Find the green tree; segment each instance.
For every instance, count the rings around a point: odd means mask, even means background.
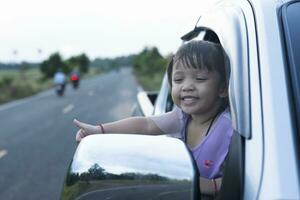
[[[96,67],[102,70],[102,71],[117,70],[124,67],[129,67],[133,66],[133,62],[135,57],[135,55],[129,55],[127,56],[123,56],[112,58],[97,58],[92,61],[91,62],[90,66]]]
[[[105,171],[106,170],[101,167],[96,163],[93,165],[92,166],[92,167],[88,169],[88,171],[91,177],[95,179],[104,179],[106,174]]]
[[[156,47],[152,47],[154,48],[146,48],[139,54],[135,57],[133,66],[137,74],[143,75],[154,76],[154,74],[159,73],[163,73],[165,70],[165,68],[164,68],[167,62],[165,58],[161,55]]]
[[[89,69],[89,65],[90,61],[88,57],[83,53],[84,54],[82,54],[78,56],[79,62],[80,71],[84,73],[87,73]]]
[[[83,73],[87,73],[89,69],[90,61],[88,57],[87,57],[84,53],[77,56],[73,56],[71,57],[65,62],[69,67],[71,69],[79,68],[80,72]]]
[[[164,73],[167,65],[167,59],[166,59],[161,55],[156,47],[152,47],[154,48],[145,48],[142,52],[135,56],[133,67],[134,67],[134,71],[140,84],[142,85],[145,90],[156,90],[160,87],[163,76]]]
[[[64,63],[59,53],[55,53],[51,55],[50,56],[47,60],[46,60],[41,63],[40,68],[41,72],[45,75],[44,76],[48,78],[53,77],[54,73],[59,69],[62,69],[65,74],[66,72],[66,74],[70,72],[70,68]]]

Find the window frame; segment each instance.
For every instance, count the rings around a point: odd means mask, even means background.
[[[294,135],[295,139],[294,138],[295,145],[298,149],[297,150],[298,157],[299,159],[300,153],[299,141],[300,137],[300,74],[299,76],[300,68],[300,58],[295,55],[300,52],[300,48],[299,37],[298,41],[294,41],[296,35],[300,36],[300,30],[299,26],[294,26],[290,24],[296,21],[291,21],[289,9],[293,6],[298,6],[300,11],[300,0],[296,0],[287,3],[282,6],[279,11],[279,19],[281,22],[282,41],[283,41],[286,65],[286,69],[288,72],[289,85],[290,85],[289,93],[290,99],[292,103],[292,107],[291,111],[293,122],[293,126],[296,134]],[[300,160],[298,159],[298,165],[300,165]],[[297,18],[297,16],[293,16],[294,18]],[[300,16],[299,13],[296,14]]]

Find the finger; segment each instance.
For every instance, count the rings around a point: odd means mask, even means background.
[[[79,142],[80,142],[81,138],[80,133],[81,130],[79,130],[78,132],[77,130],[76,137],[76,141]]]
[[[81,137],[78,135],[76,135],[76,142],[80,143],[79,142],[81,141]]]
[[[84,129],[80,129],[80,134],[79,134],[81,138],[81,139],[89,135]]]
[[[73,122],[78,128],[85,128],[87,124],[84,123],[79,121],[76,119],[74,119]]]
[[[80,126],[80,122],[76,119],[74,119],[73,122],[75,125],[76,126],[79,128],[82,128]]]
[[[76,141],[79,142],[83,139],[81,138],[83,138],[87,135],[85,135],[83,130],[81,129],[77,132],[76,137]]]
[[[78,144],[81,140],[82,139],[78,136],[76,136],[76,141]]]
[[[82,130],[81,128],[80,133],[81,138],[83,138],[87,136],[88,134],[87,133],[83,128]]]

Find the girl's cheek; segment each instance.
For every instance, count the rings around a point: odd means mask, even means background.
[[[172,93],[172,95],[177,96],[179,95],[179,91],[180,91],[178,87],[177,86],[173,86],[171,91]]]
[[[172,88],[171,95],[173,101],[177,106],[178,103],[179,95],[178,91],[174,88]]]

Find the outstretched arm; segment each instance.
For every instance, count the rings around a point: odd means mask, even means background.
[[[179,111],[175,109],[173,111],[159,115],[155,116],[147,117],[131,117],[121,120],[113,122],[102,124],[105,133],[120,133],[139,134],[152,135],[171,134],[180,131],[180,122],[178,114]],[[76,141],[79,142],[86,136],[92,134],[97,134],[102,133],[101,126],[97,125],[93,125],[81,122],[75,119],[74,123],[79,129],[76,135]]]
[[[129,118],[123,119],[118,121],[109,123],[103,124],[104,129],[106,133],[123,133],[138,134],[153,135],[157,135],[164,134],[156,125],[150,118],[144,117],[131,117]]]
[[[102,124],[105,133],[121,133],[138,134],[153,135],[157,135],[164,134],[156,125],[150,118],[144,117],[130,117],[125,119],[109,123]],[[81,139],[88,135],[94,134],[98,134],[102,133],[101,126],[97,125],[93,125],[81,122],[75,119],[74,123],[79,129],[76,135],[76,141],[80,143]]]

